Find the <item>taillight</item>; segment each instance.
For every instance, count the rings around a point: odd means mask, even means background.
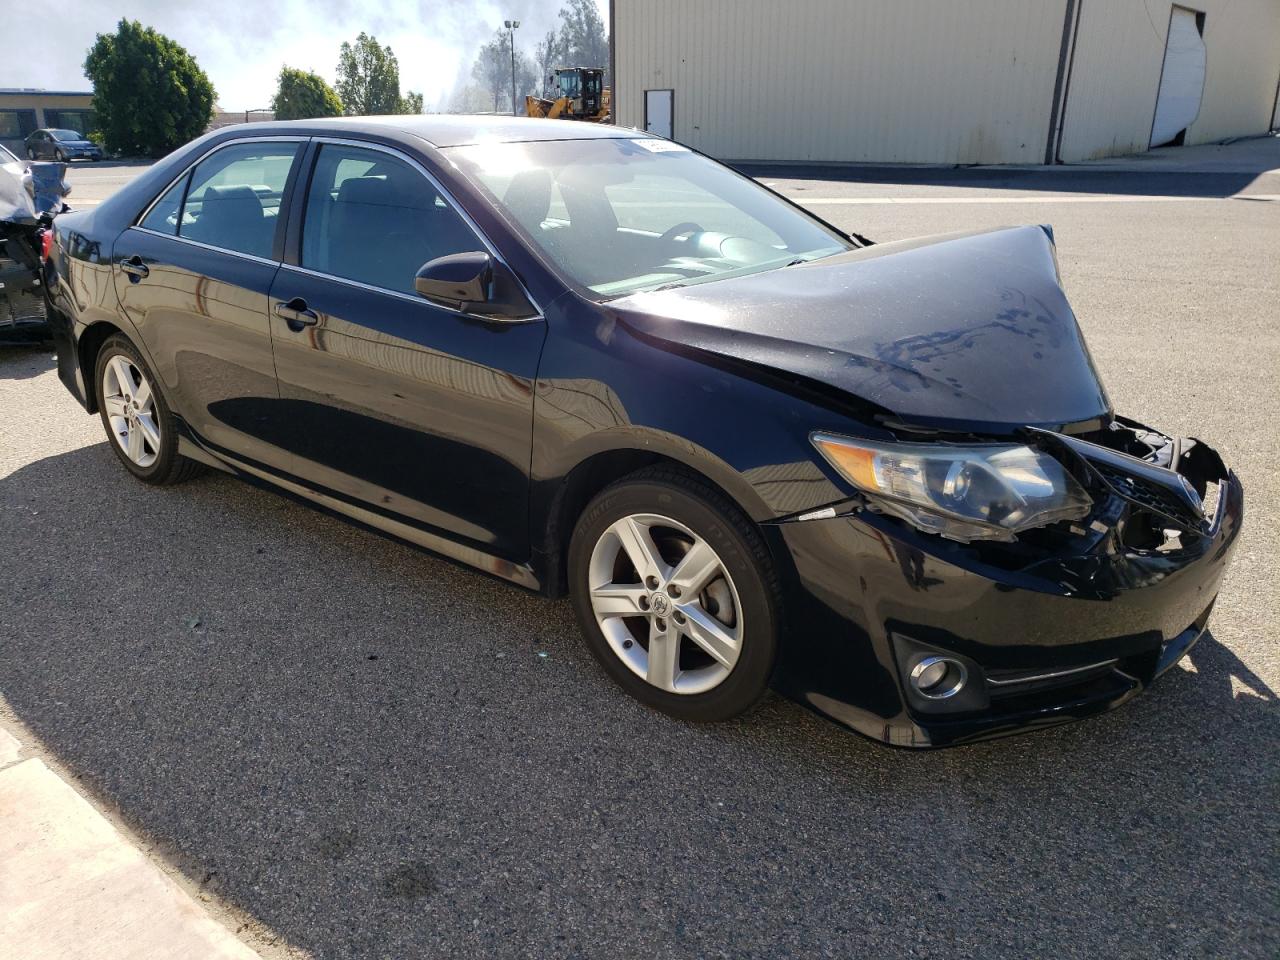
[[[53,230],[46,228],[40,232],[41,258],[42,262],[48,260],[50,256],[53,242]]]

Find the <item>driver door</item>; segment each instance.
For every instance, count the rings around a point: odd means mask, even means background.
[[[425,301],[414,292],[414,274],[426,261],[449,254],[488,250],[488,245],[423,168],[403,154],[380,146],[320,141],[311,156],[312,172],[303,198],[299,237],[294,237],[270,293],[272,336],[280,391],[279,442],[294,454],[293,473],[312,488],[517,562],[528,558],[528,473],[531,455],[533,388],[546,328],[540,317],[530,321],[483,321]]]

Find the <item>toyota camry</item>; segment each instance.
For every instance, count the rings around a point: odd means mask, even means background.
[[[144,484],[174,484],[209,466],[273,488],[365,526],[552,597],[570,596],[588,648],[623,690],[676,718],[719,721],[747,711],[771,688],[865,735],[903,746],[946,746],[1096,714],[1127,701],[1183,656],[1203,633],[1243,521],[1242,485],[1208,444],[1166,435],[1113,411],[1060,282],[1052,230],[1038,224],[877,244],[842,232],[736,171],[670,141],[611,126],[486,117],[382,117],[251,124],[218,130],[180,149],[95,208],[58,217],[46,269],[62,382],[102,424],[121,465]]]

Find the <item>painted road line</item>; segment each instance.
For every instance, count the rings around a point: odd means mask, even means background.
[[[1123,195],[1089,194],[1073,195],[1046,195],[983,197],[868,197],[808,198],[788,193],[788,198],[803,205],[814,206],[841,205],[944,204],[1024,204],[1047,203],[1118,203],[1213,202],[1225,200],[1280,201],[1280,194],[1239,194],[1223,197],[1207,196]]]

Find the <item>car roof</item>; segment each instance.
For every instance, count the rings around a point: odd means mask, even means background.
[[[442,115],[401,115],[348,117],[239,124],[233,129],[246,135],[291,132],[295,129],[319,130],[348,135],[359,133],[387,136],[406,135],[424,140],[436,147],[450,147],[479,143],[634,138],[646,135],[633,129],[580,121],[538,119],[522,117],[482,115]]]

